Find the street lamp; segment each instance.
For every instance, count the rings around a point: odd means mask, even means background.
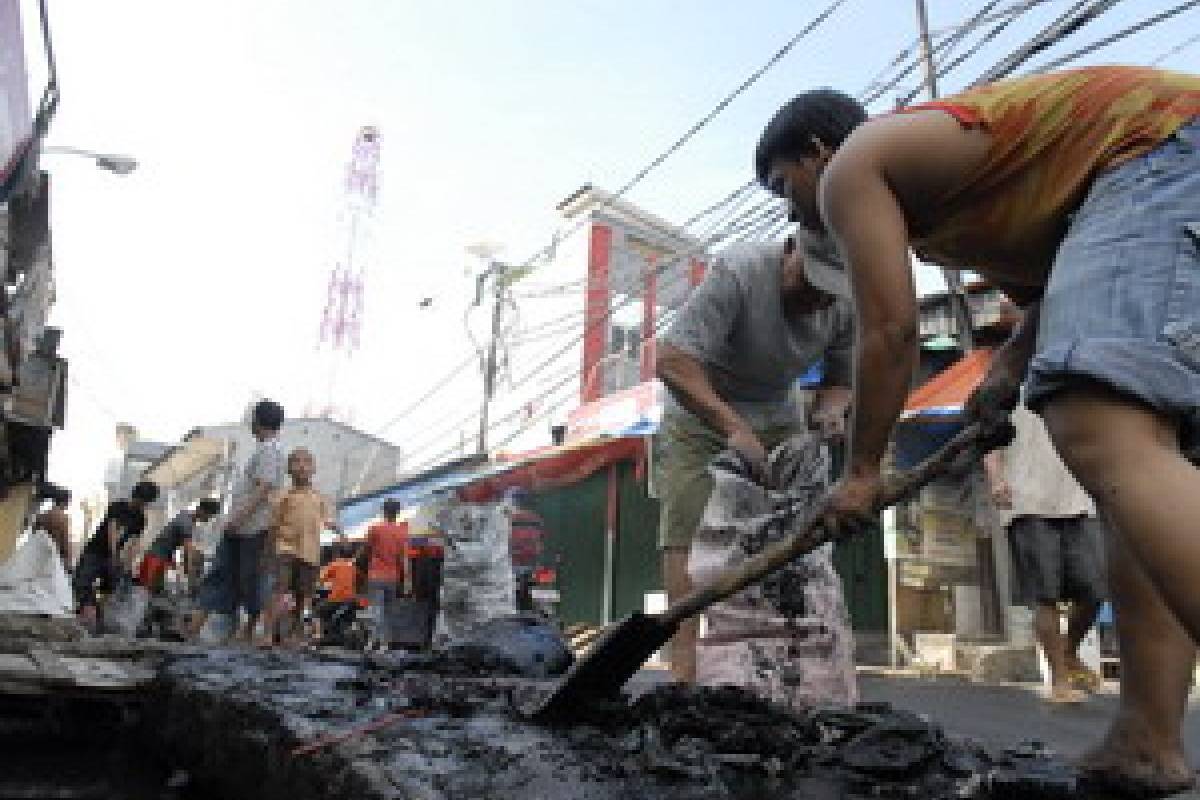
[[[138,166],[137,160],[131,156],[125,155],[100,153],[73,147],[50,145],[41,149],[43,154],[59,154],[78,155],[93,159],[96,165],[100,168],[122,176],[127,175],[134,171]]]

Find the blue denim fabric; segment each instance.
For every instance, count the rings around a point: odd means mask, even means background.
[[[234,591],[233,587],[231,546],[228,537],[222,536],[218,542],[210,568],[202,580],[197,599],[201,608],[211,613],[232,614],[234,610]]]
[[[263,579],[263,546],[265,539],[265,532],[248,536],[223,536],[218,544],[212,565],[205,577],[199,593],[198,602],[203,609],[213,613],[235,614],[239,606],[244,607],[247,614],[255,615],[260,612],[262,599],[270,590],[270,583]]]
[[[1099,175],[1073,219],[1057,254],[1043,300],[1035,355],[1031,363],[1027,392],[1032,408],[1079,378],[1093,379],[1139,399],[1191,429],[1200,409],[1200,120],[1194,120],[1153,151]]]

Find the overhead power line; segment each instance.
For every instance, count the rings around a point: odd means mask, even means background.
[[[1161,23],[1181,13],[1200,6],[1200,0],[1189,0],[1125,28],[1037,68],[1032,72],[1039,73],[1051,71],[1108,46],[1120,40]],[[1200,39],[1200,35],[1194,38]]]
[[[938,39],[933,46],[933,57],[946,59],[969,36],[986,25],[999,20],[999,24],[968,52],[955,60],[951,66],[938,71],[939,78],[976,53],[988,41],[994,38],[1023,14],[1050,0],[1024,0],[992,13],[999,0],[991,0],[969,18],[950,29],[951,33]],[[921,39],[919,35],[911,45],[902,51],[903,55],[892,60],[890,67],[906,64],[886,82],[881,77],[888,74],[891,68],[886,68],[857,96],[864,105],[870,105],[901,85],[921,66],[922,60],[918,51]],[[923,83],[897,104],[904,105],[921,92]]]
[[[994,82],[1010,75],[1023,65],[1031,58],[1080,30],[1117,4],[1121,0],[1097,0],[1089,5],[1085,0],[1080,0],[1025,44],[993,66],[971,84],[972,87]]]
[[[981,37],[970,49],[937,70],[937,78],[944,77],[952,72],[968,60],[978,54],[980,50],[995,39],[1014,22],[1034,7],[1041,4],[1045,0],[1036,0],[1026,3],[1024,7],[999,23]],[[921,90],[918,89],[902,100],[900,105],[908,104]]]
[[[1200,32],[1191,36],[1179,44],[1164,52],[1150,61],[1150,66],[1157,66],[1161,64],[1166,60],[1195,45],[1200,42]]]
[[[829,6],[796,34],[764,63],[733,90],[720,100],[714,108],[694,124],[668,148],[639,171],[616,192],[615,196],[620,197],[642,181],[645,177],[681,148],[731,104],[739,96],[752,86],[785,57],[802,40],[823,24],[847,0],[835,0]]]

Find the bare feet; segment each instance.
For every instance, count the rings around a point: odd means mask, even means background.
[[[1162,742],[1153,728],[1135,720],[1128,714],[1122,714],[1114,722],[1105,738],[1099,746],[1081,758],[1079,765],[1085,781],[1098,789],[1121,792],[1132,796],[1155,797],[1186,790],[1195,784],[1195,776],[1188,763],[1180,741]]]
[[[1058,704],[1076,704],[1085,702],[1088,698],[1087,694],[1067,684],[1059,684],[1052,687],[1046,698],[1048,702]]]

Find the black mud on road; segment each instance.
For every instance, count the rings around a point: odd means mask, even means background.
[[[165,663],[144,723],[156,749],[188,769],[213,797],[295,800],[314,798],[490,798],[497,800],[656,798],[711,800],[730,798],[910,798],[918,800],[961,798],[1068,798],[1097,796],[1077,789],[1074,775],[1056,760],[1032,749],[995,758],[970,743],[954,741],[921,717],[881,705],[793,714],[737,690],[660,687],[629,704],[615,703],[582,709],[577,724],[549,728],[527,722],[513,707],[538,685],[498,673],[487,664],[440,661],[333,660],[290,654],[221,650],[177,656]]]

